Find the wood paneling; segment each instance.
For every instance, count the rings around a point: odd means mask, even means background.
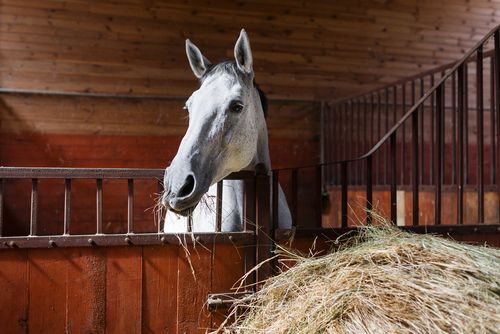
[[[6,333],[47,333],[87,333],[204,333],[220,320],[220,315],[215,316],[208,312],[205,304],[208,292],[229,292],[230,288],[243,274],[243,261],[235,250],[238,245],[226,245],[198,244],[195,248],[188,246],[189,256],[182,246],[170,245],[161,246],[127,247],[6,250],[0,252],[0,286],[2,290],[0,300],[5,306],[0,313],[0,328]]]
[[[184,38],[191,38],[212,61],[232,56],[234,43],[241,28],[246,28],[251,40],[257,79],[272,98],[303,99],[311,100],[337,98],[355,93],[458,59],[462,53],[498,22],[500,4],[485,0],[447,0],[427,1],[405,0],[383,1],[346,0],[331,2],[298,0],[290,1],[180,1],[100,1],[78,0],[56,1],[27,1],[5,0],[0,7],[0,50],[2,57],[0,68],[0,82],[3,87],[35,89],[156,94],[185,97],[196,85],[187,63],[184,52]]]

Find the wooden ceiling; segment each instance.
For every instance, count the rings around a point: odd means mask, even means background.
[[[469,48],[500,21],[500,2],[483,0],[397,0],[375,1],[348,0],[332,1],[266,0],[250,1],[114,0],[102,1],[2,0],[0,7],[0,83],[3,88],[180,96],[187,96],[197,85],[185,58],[184,39],[189,38],[196,43],[208,58],[214,61],[232,56],[234,43],[241,28],[245,27],[251,39],[257,80],[272,99],[301,100],[335,99],[370,89],[441,64],[457,60]]]

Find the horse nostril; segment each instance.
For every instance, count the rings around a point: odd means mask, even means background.
[[[180,198],[185,197],[189,195],[193,192],[195,185],[195,180],[193,176],[191,175],[189,175],[186,179],[185,183],[184,184],[180,190],[178,194],[178,198],[179,196]]]

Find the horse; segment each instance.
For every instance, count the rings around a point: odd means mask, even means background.
[[[161,197],[161,205],[167,209],[164,221],[164,233],[186,233],[188,226],[188,215],[192,219],[192,232],[214,232],[216,228],[215,202],[217,191],[217,183],[233,172],[258,170],[270,174],[271,164],[268,143],[268,132],[265,118],[267,110],[267,99],[254,80],[253,61],[248,35],[243,28],[234,47],[234,59],[212,64],[188,38],[185,44],[187,57],[192,71],[200,83],[198,90],[194,91],[186,102],[184,108],[188,114],[189,122],[188,127],[175,156],[164,175],[164,191]],[[223,187],[221,232],[241,231],[243,227],[243,180],[223,180]],[[282,188],[278,186],[279,228],[290,228],[292,220],[289,208]]]

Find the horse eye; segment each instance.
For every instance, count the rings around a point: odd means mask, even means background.
[[[236,113],[240,113],[243,109],[243,104],[239,101],[232,101],[230,105],[230,111]]]

